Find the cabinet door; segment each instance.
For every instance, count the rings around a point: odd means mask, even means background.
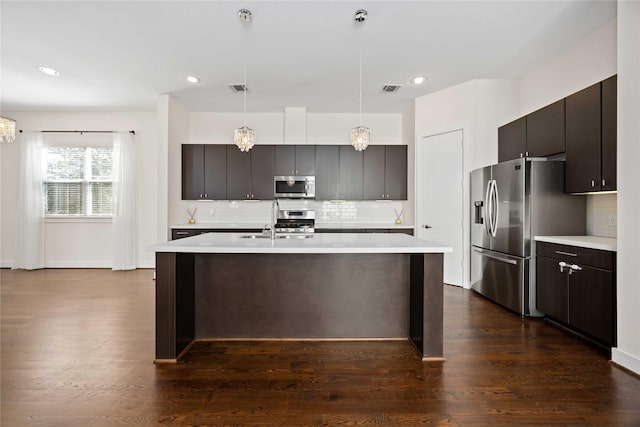
[[[276,145],[275,148],[275,175],[282,176],[287,176],[296,175],[295,170],[296,150],[295,146],[291,145]]]
[[[601,186],[602,190],[611,191],[617,189],[616,176],[617,136],[617,75],[607,79],[602,82],[602,147],[601,151],[602,155],[601,164],[602,164],[601,179]]]
[[[226,150],[227,166],[227,198],[230,200],[240,200],[249,199],[251,194],[251,152],[243,152],[233,145],[228,145]]]
[[[316,148],[316,200],[326,200],[339,199],[339,146],[319,145]]]
[[[274,173],[275,147],[272,145],[255,145],[250,152],[251,156],[251,199],[264,200],[272,200],[274,196]]]
[[[377,200],[384,199],[386,195],[385,186],[385,146],[377,145],[379,146],[369,146],[364,150],[363,155],[364,170],[363,197],[366,200]]]
[[[565,101],[563,99],[534,112],[526,116],[526,151],[530,157],[544,157],[565,152]]]
[[[519,119],[498,128],[498,150],[499,162],[501,162],[526,156],[526,116]]]
[[[572,95],[566,98],[566,153],[565,176],[565,192],[570,193],[576,193],[600,190],[601,170],[601,85],[598,83]]]
[[[544,313],[548,316],[566,323],[569,321],[568,276],[567,270],[561,273],[558,265],[559,261],[555,259],[537,256],[536,265],[536,305],[538,310]]]
[[[569,294],[570,305],[569,324],[610,345],[614,343],[614,327],[613,321],[615,313],[614,306],[613,273],[609,271],[582,266],[582,270],[573,272],[570,277]]]
[[[363,196],[363,151],[357,151],[351,146],[344,145],[340,147],[339,165],[340,164],[339,173],[340,177],[339,182],[339,198],[347,200],[362,200]]]
[[[196,200],[204,198],[204,145],[200,144],[182,144],[182,200]]]
[[[309,176],[315,175],[315,146],[311,145],[296,145],[295,148],[295,165],[296,175]]]
[[[224,200],[227,196],[226,191],[227,179],[226,170],[226,145],[216,145],[206,144],[204,148],[204,199],[215,200]]]
[[[407,146],[401,145],[390,145],[385,147],[385,189],[386,199],[401,200],[407,200]]]

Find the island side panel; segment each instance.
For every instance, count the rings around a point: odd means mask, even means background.
[[[402,338],[407,336],[409,257],[405,254],[198,254],[196,264],[196,335],[198,339],[217,338]]]
[[[156,253],[156,361],[175,361],[183,350],[193,341],[195,335],[194,310],[195,299],[194,266],[194,258],[193,254],[167,253]]]
[[[433,254],[411,254],[410,271],[410,291],[409,337],[421,354],[424,360],[443,360],[443,254],[439,253]]]

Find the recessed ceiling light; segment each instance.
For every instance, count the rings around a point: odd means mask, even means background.
[[[60,73],[56,70],[48,67],[40,66],[38,69],[43,73],[48,75],[55,76],[59,76]]]
[[[198,77],[189,75],[191,76],[189,76],[186,77],[187,82],[194,84],[200,83],[200,79]]]
[[[426,78],[421,76],[417,77],[416,77],[411,80],[411,84],[414,85],[418,85],[423,84],[426,80]]]

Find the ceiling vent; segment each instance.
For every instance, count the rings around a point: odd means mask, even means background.
[[[248,91],[247,87],[243,84],[230,84],[229,87],[233,92],[243,92]]]
[[[395,84],[387,84],[383,86],[382,91],[382,92],[387,93],[393,93],[398,91],[402,86],[403,85]]]

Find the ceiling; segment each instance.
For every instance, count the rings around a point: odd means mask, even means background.
[[[518,78],[616,17],[616,1],[176,1],[0,1],[1,36],[0,98],[2,110],[63,111],[156,111],[158,94],[170,94],[189,111],[235,112],[243,109],[242,93],[233,93],[227,85],[242,83],[245,57],[247,62],[247,112],[281,112],[286,107],[306,107],[308,112],[357,112],[359,107],[358,65],[360,44],[362,48],[362,112],[403,112],[415,98],[474,78]],[[255,16],[252,23],[243,23],[238,16],[239,8],[249,8]],[[368,11],[368,20],[360,24],[353,21],[354,12],[362,7]],[[56,78],[38,72],[38,66],[48,66],[61,72]],[[384,84],[402,84],[397,93],[381,93]],[[428,78],[422,86],[412,86],[409,80],[419,74]],[[202,80],[197,86],[184,81],[186,75],[196,75]]]

